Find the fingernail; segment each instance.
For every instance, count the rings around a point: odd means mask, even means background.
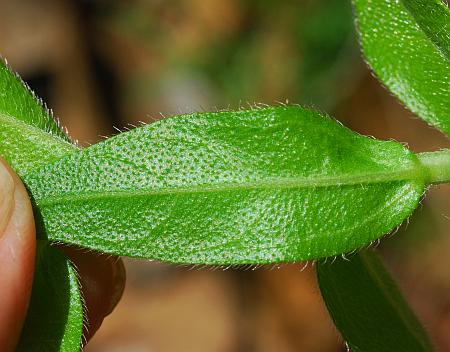
[[[121,258],[119,258],[115,264],[114,271],[114,286],[109,308],[106,312],[105,316],[109,315],[114,309],[117,305],[121,298],[125,287],[126,277],[126,273],[124,264]]]
[[[2,237],[8,224],[11,216],[14,205],[14,181],[11,174],[1,160],[0,163],[0,237]]]

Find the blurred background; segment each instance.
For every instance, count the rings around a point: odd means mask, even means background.
[[[124,1],[0,0],[0,53],[10,64],[48,104],[80,145],[87,146],[117,132],[114,127],[122,129],[143,121],[148,123],[164,117],[186,112],[244,108],[256,104],[301,103],[331,114],[347,126],[361,133],[383,139],[395,139],[405,143],[414,151],[428,151],[450,146],[449,140],[411,115],[379,84],[366,67],[360,55],[349,0],[226,0],[130,0]],[[320,297],[313,268],[302,263],[252,269],[193,268],[125,259],[129,279],[123,299],[85,350],[89,352],[141,351],[172,352],[242,352],[346,351],[342,339],[334,328]],[[439,350],[450,352],[450,186],[434,186],[410,220],[394,235],[385,237],[378,249],[415,311],[427,328]]]

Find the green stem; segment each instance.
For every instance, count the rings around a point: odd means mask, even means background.
[[[427,173],[427,183],[434,184],[450,182],[450,149],[446,149],[438,151],[432,152],[427,152],[416,154],[420,162]]]

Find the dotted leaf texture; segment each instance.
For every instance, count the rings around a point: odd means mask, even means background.
[[[76,272],[62,252],[58,249],[50,246],[47,241],[38,241],[37,254],[37,263],[30,304],[31,308],[28,312],[19,343],[17,347],[17,352],[74,352],[80,350],[83,325],[83,309]]]
[[[442,0],[353,0],[355,16],[360,38],[360,43],[367,62],[377,76],[393,94],[397,96],[409,109],[431,125],[450,135],[450,60],[449,56],[450,30],[450,10]]]
[[[403,298],[395,283],[375,253],[371,251],[365,251],[346,259],[339,257],[332,263],[317,264],[317,276],[321,292],[332,319],[353,352],[428,352],[433,350],[432,346],[425,331]]]
[[[38,241],[36,266],[31,299],[24,328],[19,341],[18,351],[63,351],[67,352],[79,351],[81,342],[83,318],[80,293],[78,287],[76,274],[69,261],[58,249],[49,247],[47,241]],[[40,102],[17,75],[12,72],[2,60],[0,60],[0,156],[8,161],[17,173],[22,177],[33,169],[63,156],[79,150],[69,143],[67,138],[46,108]]]
[[[231,264],[286,262],[330,256],[359,248],[398,226],[416,207],[424,189],[423,171],[417,157],[397,142],[376,140],[355,134],[335,121],[314,111],[293,106],[242,111],[193,114],[170,118],[123,133],[40,168],[25,176],[24,181],[33,197],[39,234],[42,238],[86,247],[112,254],[155,259],[179,263]]]

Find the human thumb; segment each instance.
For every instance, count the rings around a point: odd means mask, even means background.
[[[21,329],[26,315],[32,284],[35,260],[35,229],[31,204],[24,186],[16,174],[0,159],[0,351],[13,351],[19,338]]]

